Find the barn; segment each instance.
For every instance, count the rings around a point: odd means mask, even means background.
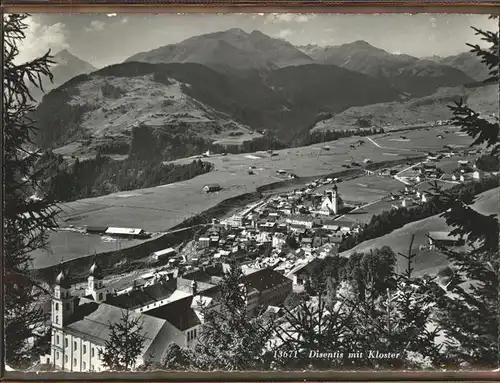
[[[435,245],[454,246],[460,246],[464,244],[464,240],[459,236],[450,234],[449,232],[437,231],[433,231],[428,233],[429,244],[432,249]]]
[[[203,190],[203,192],[207,193],[211,192],[215,192],[221,190],[221,188],[219,184],[208,184],[204,186],[202,190]]]

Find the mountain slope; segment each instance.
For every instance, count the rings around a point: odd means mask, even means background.
[[[72,78],[81,74],[90,73],[98,69],[89,63],[71,54],[68,50],[65,49],[55,54],[52,60],[57,64],[51,65],[51,71],[53,75],[53,83],[46,77],[42,79],[43,88],[46,94],[51,90],[56,88]],[[33,97],[38,101],[43,97],[44,93],[36,87],[30,87]]]
[[[384,245],[390,246],[394,252],[399,253],[407,254],[409,244],[413,235],[415,235],[413,249],[417,255],[413,264],[414,270],[419,276],[427,273],[431,275],[436,273],[441,268],[448,265],[448,261],[444,255],[438,251],[420,250],[418,245],[428,245],[427,233],[430,231],[450,231],[452,229],[441,216],[436,215],[421,220],[410,223],[383,236],[363,242],[351,249],[342,253],[345,257],[355,252],[364,252],[374,248],[379,248]],[[500,190],[498,187],[478,195],[476,200],[472,207],[482,214],[499,214],[498,194]],[[397,257],[398,271],[403,271],[407,262],[402,256]]]
[[[402,102],[394,102],[374,104],[361,107],[352,107],[338,114],[327,120],[322,121],[316,124],[313,130],[331,130],[354,129],[359,127],[359,122],[363,121],[371,126],[382,127],[386,129],[388,124],[393,128],[398,128],[409,125],[415,125],[442,120],[449,120],[452,116],[449,105],[463,98],[470,107],[482,114],[489,115],[494,113],[498,114],[498,84],[492,84],[471,88],[462,87],[448,88],[440,88],[435,94]]]
[[[258,31],[247,33],[240,29],[235,28],[226,31],[207,34],[193,37],[176,44],[167,45],[148,52],[139,53],[125,60],[125,62],[137,61],[151,63],[199,63],[218,70],[235,69],[246,70],[251,69],[268,70],[285,66],[309,64],[314,63],[312,59],[288,42],[270,37]]]
[[[104,68],[89,75],[81,75],[48,93],[36,110],[35,117],[40,128],[39,144],[43,147],[67,145],[78,139],[105,138],[114,139],[117,134],[126,138],[133,126],[141,122],[180,135],[192,134],[208,139],[219,139],[233,130],[243,132],[247,126],[257,130],[269,129],[285,140],[308,130],[319,112],[340,112],[351,106],[364,105],[398,99],[399,93],[385,82],[365,75],[334,66],[308,65],[278,69],[264,76],[256,72],[249,72],[244,76],[236,76],[229,73],[224,74],[198,64],[153,64],[130,62]],[[364,92],[357,91],[362,87]]]
[[[458,69],[462,71],[472,78],[478,81],[483,81],[489,77],[489,71],[486,66],[482,63],[480,58],[475,54],[471,52],[464,52],[457,55],[448,56],[443,58],[439,57],[432,59],[441,64],[449,66]]]
[[[419,97],[431,94],[441,87],[451,87],[458,86],[473,82],[473,79],[458,69],[429,60],[422,60],[405,54],[392,54],[375,47],[364,41],[355,41],[355,42],[338,46],[321,47],[310,45],[301,47],[302,51],[306,53],[318,63],[326,65],[335,65],[375,77],[387,79],[394,86],[413,97]]]

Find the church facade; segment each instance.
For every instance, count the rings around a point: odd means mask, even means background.
[[[339,214],[344,205],[343,201],[340,196],[336,185],[334,185],[332,189],[325,191],[324,195],[319,212],[324,215],[335,215]]]

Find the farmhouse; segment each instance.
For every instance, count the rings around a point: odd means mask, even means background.
[[[458,246],[463,245],[464,242],[463,239],[455,235],[451,235],[449,232],[439,231],[428,232],[429,245],[432,250],[436,245],[451,246]]]
[[[215,192],[221,190],[221,188],[219,184],[208,184],[204,186],[202,190],[206,193]]]
[[[337,220],[336,222],[340,229],[340,232],[348,234],[352,232],[357,233],[360,231],[360,226],[358,223],[349,221],[345,221]]]
[[[475,172],[474,170],[472,177],[474,178],[472,179],[481,180],[483,177],[484,179],[484,172],[480,170],[476,170]]]
[[[286,236],[282,233],[277,233],[273,235],[272,240],[272,247],[275,248],[280,249],[285,245],[286,241]]]

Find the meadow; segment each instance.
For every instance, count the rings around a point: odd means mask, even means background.
[[[342,253],[343,256],[348,256],[354,252],[363,252],[384,246],[388,246],[392,248],[394,252],[399,253],[407,254],[412,235],[415,234],[413,246],[413,250],[417,255],[413,267],[416,275],[430,274],[431,275],[437,273],[439,269],[446,266],[448,262],[445,256],[437,251],[419,250],[419,245],[428,245],[428,240],[426,236],[429,231],[448,231],[453,230],[446,223],[444,219],[438,215],[436,215],[425,219],[410,223],[390,233],[380,237],[363,242],[351,249]],[[498,214],[499,210],[498,193],[500,192],[500,188],[496,188],[480,194],[472,207],[483,214]],[[399,272],[403,272],[406,266],[406,261],[402,256],[398,255],[397,266]]]
[[[395,193],[404,188],[404,184],[389,176],[381,176],[372,175],[368,176],[364,176],[342,182],[337,185],[340,196],[344,201],[357,204],[362,204],[374,201],[386,196],[391,192]],[[331,187],[327,185],[317,189],[318,192],[322,192]]]

